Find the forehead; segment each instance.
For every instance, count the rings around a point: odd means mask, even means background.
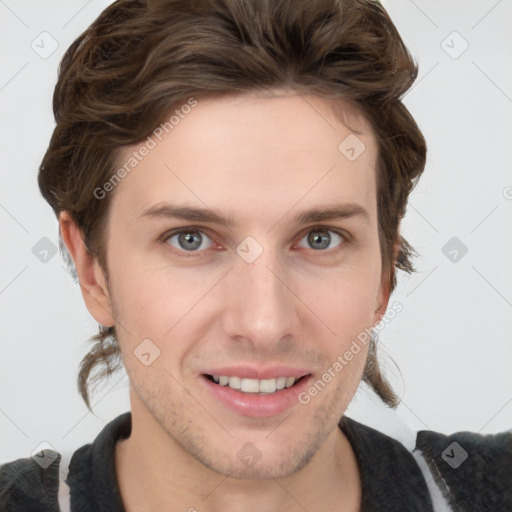
[[[179,201],[204,207],[229,209],[236,216],[265,211],[272,218],[297,204],[307,205],[345,201],[364,203],[370,213],[375,209],[376,197],[375,174],[377,145],[369,124],[351,104],[341,101],[326,100],[310,95],[293,95],[266,97],[248,94],[220,98],[198,99],[193,109],[184,109],[180,116],[175,116],[174,124],[151,135],[151,147],[117,186],[112,202],[112,208],[120,209],[135,218],[144,210],[159,203]],[[125,164],[134,152],[140,153],[149,140],[125,150],[117,165]]]

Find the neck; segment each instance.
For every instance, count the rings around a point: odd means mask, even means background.
[[[245,480],[218,473],[197,460],[164,431],[147,409],[132,410],[132,430],[129,438],[116,444],[115,461],[118,483],[126,512],[142,510],[175,510],[210,512],[247,512],[255,510],[279,510],[283,512],[333,510],[348,512],[360,511],[361,495],[361,484],[356,460],[351,445],[338,427],[333,430],[310,461],[301,469],[285,477],[254,480]]]

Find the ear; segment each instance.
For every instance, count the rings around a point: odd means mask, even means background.
[[[374,314],[373,323],[374,326],[382,320],[387,309],[390,297],[391,291],[391,285],[390,280],[388,276],[382,275],[381,282],[378,293],[377,300],[377,307]],[[400,246],[399,241],[396,241],[393,247],[392,268],[396,266],[397,259],[399,254]]]
[[[83,297],[87,308],[96,321],[104,326],[113,326],[115,323],[112,313],[112,308],[108,291],[102,269],[97,260],[89,251],[84,242],[81,230],[78,227],[67,211],[62,211],[59,215],[59,224],[62,239],[75,265]]]

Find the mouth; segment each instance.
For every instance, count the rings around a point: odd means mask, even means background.
[[[215,403],[239,415],[247,417],[272,417],[277,416],[296,407],[300,404],[299,397],[307,388],[313,379],[313,375],[309,373],[293,377],[284,375],[272,378],[258,379],[243,377],[235,375],[200,374],[200,380]]]
[[[242,393],[256,395],[272,395],[293,387],[299,384],[303,379],[307,378],[310,374],[299,377],[279,377],[267,379],[258,379],[244,378],[237,376],[214,375],[204,374],[202,375],[211,382],[220,386],[228,387]]]

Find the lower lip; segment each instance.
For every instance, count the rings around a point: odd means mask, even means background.
[[[304,376],[298,383],[289,388],[277,391],[272,394],[262,395],[238,391],[228,386],[222,386],[211,381],[205,375],[201,375],[201,379],[213,395],[224,404],[232,410],[241,415],[256,417],[269,417],[277,415],[299,403],[298,395],[305,391],[312,377],[311,375]]]

